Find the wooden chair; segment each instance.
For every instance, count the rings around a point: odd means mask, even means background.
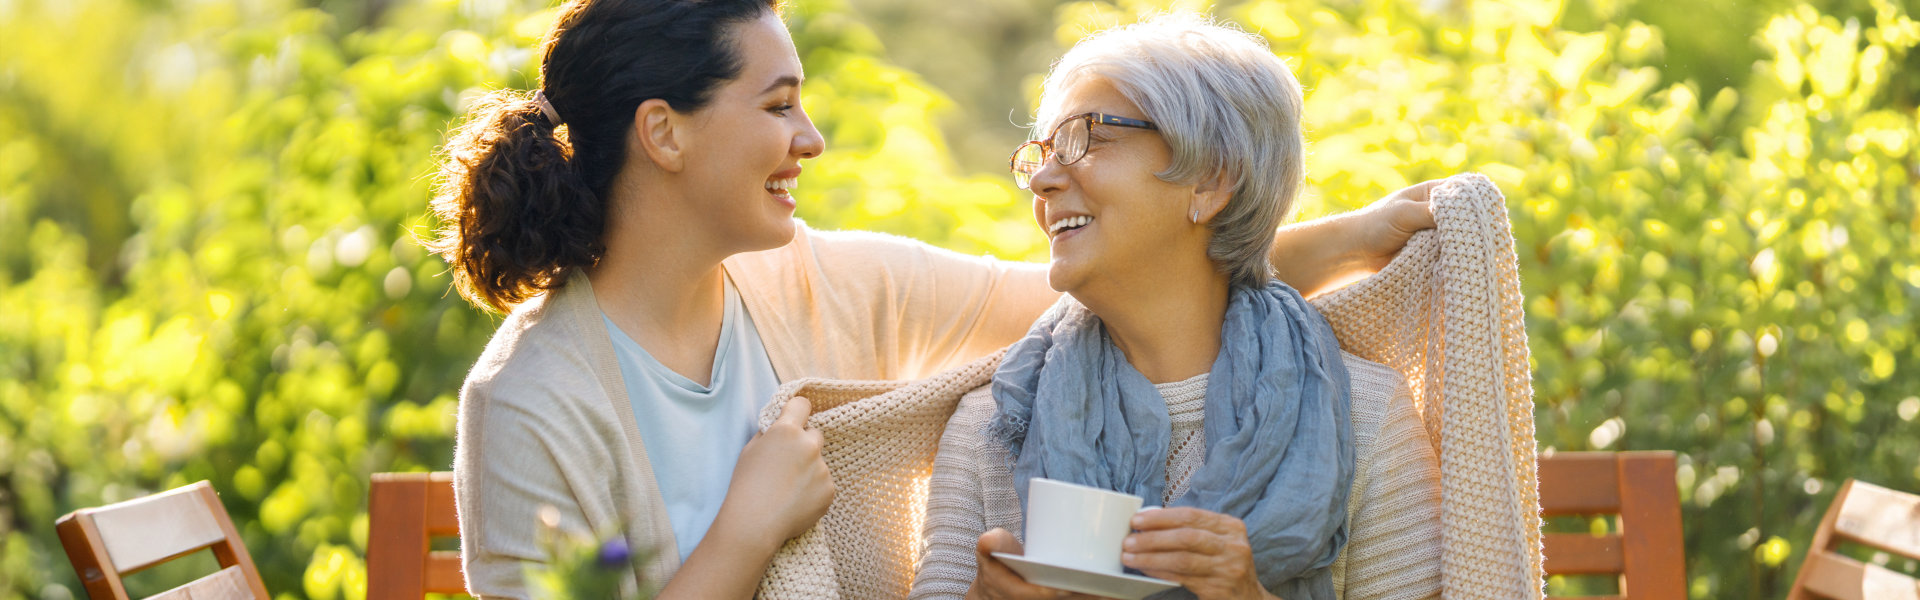
[[[1621,597],[1635,600],[1684,599],[1687,595],[1675,454],[1668,451],[1644,452],[1566,452],[1540,456],[1538,463],[1541,508],[1545,517],[1584,515],[1619,515],[1619,534],[1546,533],[1544,541],[1545,572],[1550,575],[1618,575]]]
[[[1859,562],[1836,551],[1842,543],[1858,544],[1912,559],[1920,559],[1920,495],[1896,491],[1860,481],[1848,480],[1836,495],[1818,528],[1788,596],[1789,600],[1810,600],[1816,598],[1830,598],[1838,600],[1920,600],[1920,580],[1876,565]]]
[[[270,598],[252,560],[209,482],[203,481],[173,490],[107,506],[77,510],[56,520],[56,531],[89,597],[95,600],[128,600],[122,577],[211,547],[221,569],[213,574],[148,598],[152,600],[266,600]]]
[[[430,543],[434,537],[457,537],[459,532],[451,472],[428,473],[375,473],[371,481],[367,559],[368,569],[368,600],[420,600],[427,593],[466,594],[459,553],[455,551],[432,551]]]

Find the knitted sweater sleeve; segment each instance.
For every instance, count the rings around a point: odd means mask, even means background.
[[[925,547],[909,598],[913,600],[961,598],[977,576],[976,549],[979,536],[994,527],[1005,528],[1020,536],[1018,501],[1006,463],[1006,451],[988,441],[983,433],[995,407],[987,387],[983,387],[964,396],[942,435],[931,478],[924,538]]]
[[[1336,589],[1345,600],[1440,598],[1441,581],[1440,476],[1436,452],[1412,403],[1410,390],[1402,376],[1384,366],[1349,357],[1348,364],[1353,381],[1353,418],[1358,461],[1349,510],[1349,542],[1333,569]]]

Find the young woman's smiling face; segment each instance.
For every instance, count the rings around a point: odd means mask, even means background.
[[[1171,163],[1171,149],[1157,131],[1092,123],[1085,155],[1071,165],[1061,165],[1050,155],[1031,180],[1034,216],[1040,229],[1050,237],[1051,262],[1048,281],[1054,289],[1073,294],[1084,302],[1094,295],[1122,297],[1172,268],[1191,268],[1197,255],[1205,266],[1206,229],[1192,224],[1188,213],[1194,205],[1196,185],[1176,185],[1155,176]],[[1096,113],[1149,121],[1139,108],[1105,79],[1091,76],[1079,79],[1062,94],[1055,114],[1063,121],[1079,114]]]
[[[783,22],[772,11],[732,27],[732,44],[742,66],[738,77],[714,90],[710,103],[686,119],[691,128],[684,175],[705,219],[717,232],[746,250],[775,248],[788,242],[794,234],[792,215],[796,205],[790,193],[801,173],[800,160],[815,157],[824,151],[824,139],[801,107],[800,92],[804,76],[796,50]]]

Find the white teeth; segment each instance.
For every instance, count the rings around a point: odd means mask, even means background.
[[[1055,222],[1047,229],[1050,236],[1055,235],[1066,229],[1084,226],[1090,223],[1093,219],[1091,216],[1082,216],[1068,217]]]
[[[765,184],[765,188],[771,191],[780,192],[784,192],[797,186],[797,178],[786,178],[788,179],[770,180]]]

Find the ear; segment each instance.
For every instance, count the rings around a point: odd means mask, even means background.
[[[1189,217],[1197,224],[1207,224],[1226,207],[1231,197],[1233,186],[1225,174],[1221,173],[1203,180],[1196,186],[1189,207]]]
[[[644,101],[636,109],[630,137],[637,150],[659,168],[668,172],[679,172],[685,168],[685,158],[683,149],[686,119],[664,100],[656,98]]]

